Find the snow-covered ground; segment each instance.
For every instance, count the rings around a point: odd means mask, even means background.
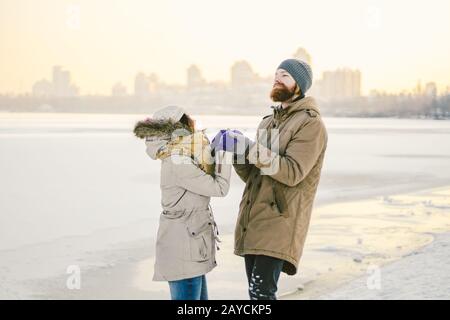
[[[435,236],[435,240],[428,246],[422,249],[415,251],[402,259],[392,263],[381,269],[377,275],[378,279],[371,279],[375,276],[375,272],[369,276],[361,277],[353,281],[334,291],[319,297],[322,299],[358,299],[362,300],[377,299],[411,299],[415,300],[420,299],[439,299],[450,300],[450,274],[449,270],[450,262],[450,233]]]
[[[303,275],[297,281],[297,288],[291,288],[282,298],[289,299],[308,299],[323,298],[364,299],[381,298],[392,299],[415,298],[443,298],[450,299],[450,268],[447,262],[450,257],[450,187],[435,189],[364,200],[329,205],[318,208],[312,222],[313,226],[307,244],[308,248],[303,259],[301,271]],[[352,281],[356,277],[360,277],[346,286],[347,281]],[[429,287],[421,291],[425,286]]]
[[[151,262],[160,207],[159,198],[159,162],[148,159],[143,142],[132,136],[132,127],[143,115],[49,114],[22,114],[0,113],[0,298],[20,298],[31,297],[52,298],[103,297],[168,298],[167,284],[151,283]],[[450,186],[450,121],[382,119],[361,119],[331,118],[325,120],[329,133],[329,145],[313,218],[320,218],[324,208],[341,203],[357,204],[364,199],[387,205],[394,194],[406,194],[441,186]],[[342,257],[358,260],[358,238],[348,237],[350,225],[356,223],[356,218],[363,217],[362,226],[375,222],[363,212],[353,212],[345,222],[342,213],[334,214],[327,212],[311,228],[303,263],[304,269],[298,282],[293,278],[282,279],[279,292],[288,292],[305,280],[320,284],[326,273],[330,290],[337,284],[354,278],[359,272],[342,273],[325,272],[320,265],[335,270],[332,265],[341,266]],[[232,251],[232,235],[243,184],[234,174],[230,193],[225,199],[214,199],[212,205],[225,242],[218,259],[223,262],[209,277],[210,296],[214,298],[246,298],[243,260],[228,254]],[[199,116],[196,123],[212,136],[220,128],[237,128],[252,137],[260,117],[225,116]],[[78,266],[83,277],[83,288],[77,291],[66,289],[67,267]],[[385,217],[394,224],[408,222],[421,225],[423,220],[405,215],[401,217]],[[412,243],[412,251],[430,242],[426,236]],[[385,225],[379,229],[380,237],[393,228]],[[380,255],[390,242],[384,241],[384,246],[376,248]]]

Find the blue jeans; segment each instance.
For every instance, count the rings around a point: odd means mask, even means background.
[[[172,300],[208,300],[207,286],[205,274],[201,276],[174,281],[169,281],[170,292]]]

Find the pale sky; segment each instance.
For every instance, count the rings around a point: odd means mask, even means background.
[[[310,0],[274,1],[254,0],[7,0],[0,0],[0,93],[13,93],[30,92],[34,82],[43,78],[50,80],[52,65],[60,65],[71,72],[73,81],[80,87],[82,94],[93,93],[109,94],[113,84],[120,81],[132,92],[136,72],[155,73],[166,83],[184,84],[186,80],[186,68],[192,64],[199,65],[207,81],[230,80],[230,66],[237,60],[248,60],[257,74],[264,76],[272,75],[280,62],[293,54],[298,47],[304,47],[312,55],[315,78],[320,78],[322,71],[344,67],[361,69],[364,94],[373,89],[393,91],[413,88],[419,79],[424,83],[435,80],[440,89],[450,85],[450,0],[409,1],[405,0]]]

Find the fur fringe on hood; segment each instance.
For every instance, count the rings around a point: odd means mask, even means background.
[[[192,130],[187,126],[179,122],[175,122],[171,120],[163,119],[152,119],[148,118],[144,120],[137,122],[134,128],[134,132],[135,136],[141,139],[144,139],[148,137],[155,137],[163,139],[169,139],[174,131],[183,129],[189,131],[187,132],[192,133]]]
[[[208,174],[213,175],[215,170],[214,159],[211,154],[211,150],[210,143],[204,131],[197,131],[193,132],[189,127],[179,122],[175,122],[169,119],[152,119],[148,118],[143,121],[137,122],[134,128],[134,133],[136,137],[146,140],[147,147],[147,151],[153,159],[163,159],[175,154],[182,154],[191,157],[197,166]]]

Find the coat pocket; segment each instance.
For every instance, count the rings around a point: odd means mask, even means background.
[[[209,260],[211,256],[210,249],[210,245],[207,244],[207,240],[204,234],[200,236],[195,238],[194,237],[190,238],[189,244],[190,246],[190,255],[191,261],[196,262],[204,262]]]
[[[189,235],[189,245],[190,255],[191,261],[201,262],[209,260],[211,257],[213,244],[214,246],[212,235],[212,220],[207,216],[203,213],[199,212],[195,212],[189,221],[187,227],[187,231]]]
[[[170,211],[166,211],[165,209],[162,213],[162,216],[168,219],[178,219],[184,216],[186,212],[186,210]]]
[[[271,204],[274,208],[275,206],[281,216],[287,217],[289,216],[288,203],[286,195],[287,189],[286,191],[286,187],[283,186],[279,183],[275,181],[272,181],[273,195],[273,200]]]

